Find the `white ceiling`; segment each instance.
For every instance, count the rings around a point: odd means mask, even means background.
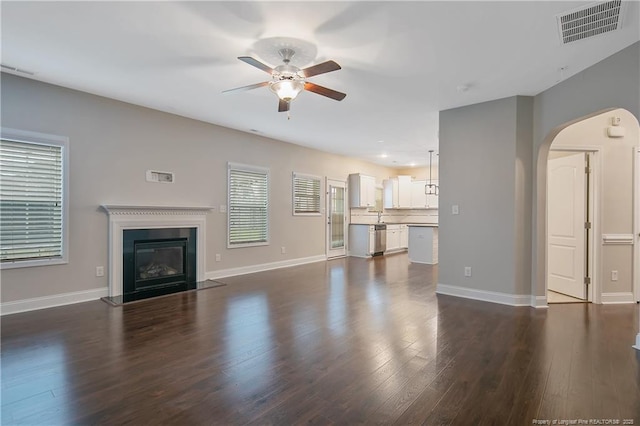
[[[640,39],[639,2],[628,2],[622,30],[565,45],[560,43],[555,15],[593,2],[534,1],[486,2],[138,2],[1,2],[2,64],[35,72],[32,78],[248,132],[330,152],[346,155],[393,167],[428,164],[428,150],[438,148],[438,111],[515,95],[535,95]],[[247,54],[275,67],[275,38],[299,39],[306,50],[291,62],[302,67],[331,59],[341,64],[342,70],[312,77],[310,81],[348,94],[341,103],[306,91],[292,103],[290,121],[285,113],[277,113],[277,97],[265,87],[250,91],[222,94],[223,90],[268,80],[269,75],[236,59]]]

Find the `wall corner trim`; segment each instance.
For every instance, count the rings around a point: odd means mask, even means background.
[[[545,296],[536,296],[532,295],[531,298],[531,306],[535,308],[547,308],[549,307],[547,303],[547,297]]]
[[[436,290],[437,294],[459,297],[481,301],[489,302],[513,306],[532,306],[532,295],[519,295],[481,290],[438,283]],[[546,297],[544,301],[546,305]]]
[[[634,346],[631,346],[635,349],[640,351],[640,333],[638,333],[636,337],[636,342]]]
[[[601,298],[601,304],[616,304],[635,303],[634,298],[632,292],[617,292],[615,293],[602,293]]]
[[[293,259],[282,261],[233,268],[210,271],[206,273],[206,279],[210,279],[212,280],[221,278],[234,276],[283,268],[323,261],[327,261],[327,258],[325,254],[321,255]]]
[[[108,296],[108,287],[103,287],[94,289],[60,294],[1,303],[0,306],[0,315],[5,315],[30,311],[60,306],[96,300]]]

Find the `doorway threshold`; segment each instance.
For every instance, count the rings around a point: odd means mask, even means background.
[[[548,289],[547,294],[547,303],[550,304],[573,303],[590,303],[586,300],[580,299],[560,293]]]

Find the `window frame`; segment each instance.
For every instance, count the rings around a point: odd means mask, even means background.
[[[271,190],[270,185],[271,181],[269,168],[238,163],[228,162],[227,165],[227,249],[253,247],[262,246],[266,246],[270,244],[270,228],[269,223],[270,216],[269,212],[270,208],[270,200]],[[232,170],[250,172],[264,174],[266,178],[266,227],[265,231],[266,237],[266,241],[260,241],[241,243],[232,243],[230,234],[231,228],[231,176]]]
[[[291,182],[292,186],[291,190],[292,196],[292,216],[322,216],[323,212],[323,178],[319,176],[304,173],[292,172],[292,177]],[[296,178],[317,181],[319,190],[318,197],[318,212],[296,212],[296,189],[295,180]]]
[[[62,173],[62,200],[61,213],[62,217],[61,248],[61,255],[59,256],[36,259],[16,259],[0,262],[0,270],[65,264],[69,264],[69,233],[68,229],[69,197],[69,138],[64,136],[55,135],[9,128],[5,127],[0,127],[0,139],[16,142],[38,145],[53,146],[57,146],[61,148]]]

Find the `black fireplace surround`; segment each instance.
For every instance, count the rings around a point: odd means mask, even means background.
[[[123,231],[123,302],[127,302],[194,289],[197,285],[196,268],[196,228],[151,228],[149,229],[135,229]]]

